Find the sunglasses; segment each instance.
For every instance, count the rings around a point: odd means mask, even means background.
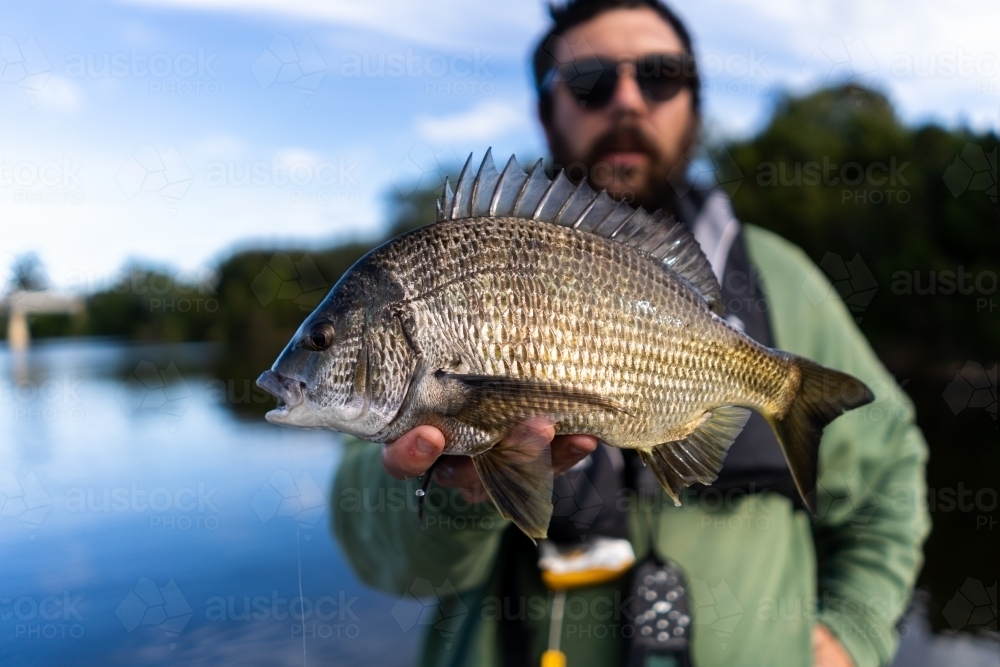
[[[620,78],[631,71],[641,92],[647,100],[654,102],[664,102],[674,97],[685,87],[693,84],[697,79],[694,56],[673,54],[652,54],[633,60],[613,60],[609,58],[597,57],[586,58],[557,66],[550,71],[543,84],[542,90],[549,93],[557,80],[562,80],[577,102],[583,108],[594,110],[604,107],[612,98]]]

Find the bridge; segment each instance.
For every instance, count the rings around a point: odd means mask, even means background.
[[[0,297],[0,312],[6,312],[8,321],[7,336],[8,347],[13,351],[26,350],[30,345],[30,331],[28,321],[28,314],[77,314],[84,310],[84,299],[78,295],[50,290],[29,291],[16,289]]]

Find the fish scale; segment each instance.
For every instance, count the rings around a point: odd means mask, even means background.
[[[436,426],[446,436],[445,453],[470,456],[491,500],[530,537],[544,537],[552,511],[551,451],[521,427],[532,418],[546,418],[558,433],[590,434],[613,446],[637,450],[670,497],[679,505],[683,488],[693,483],[712,483],[729,448],[754,409],[764,415],[775,431],[805,505],[812,509],[820,435],[825,425],[843,412],[873,400],[870,390],[854,378],[797,356],[764,347],[723,320],[721,291],[712,269],[689,230],[660,213],[650,214],[571,182],[562,173],[550,181],[538,165],[526,175],[512,158],[500,174],[488,154],[476,173],[467,161],[454,192],[446,181],[436,223],[395,238],[366,255],[345,274],[257,383],[285,403],[267,414],[268,421],[295,426],[339,430],[376,442],[391,442],[420,425]]]
[[[680,285],[655,262],[618,243],[551,224],[506,218],[476,218],[438,224],[370,259],[398,271],[406,302],[416,315],[416,336],[435,336],[447,350],[458,350],[466,364],[465,372],[533,380],[565,382],[575,389],[592,391],[621,404],[626,413],[610,414],[605,410],[577,414],[556,424],[557,433],[590,433],[620,448],[640,448],[685,435],[705,410],[714,405],[737,403],[765,410],[787,375],[788,360],[777,358],[709,312],[705,302]],[[744,345],[761,372],[746,378],[733,366],[731,348]],[[501,293],[507,302],[527,294],[530,320],[520,311],[499,305]],[[451,440],[447,453],[476,454],[478,444]],[[522,362],[516,367],[505,362],[500,345],[506,345]],[[566,408],[553,398],[550,411],[559,415]],[[456,247],[465,248],[461,261],[453,254]],[[478,244],[462,245],[461,240],[476,237]],[[570,355],[582,346],[589,355]],[[566,340],[582,341],[576,348]]]

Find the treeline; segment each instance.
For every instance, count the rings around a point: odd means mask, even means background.
[[[783,102],[764,131],[750,140],[725,147],[743,179],[732,192],[738,218],[769,228],[802,247],[825,271],[854,312],[869,339],[888,366],[905,377],[933,367],[940,373],[954,373],[953,365],[961,360],[994,358],[1000,343],[1000,299],[996,293],[1000,234],[997,211],[997,135],[950,131],[931,125],[915,128],[902,125],[884,95],[846,86]]]
[[[908,127],[900,122],[887,99],[875,91],[841,86],[781,102],[768,126],[752,139],[711,148],[717,178],[732,197],[738,218],[773,230],[802,247],[830,276],[887,366],[903,376],[935,370],[946,374],[963,359],[987,360],[1000,345],[998,302],[997,136],[934,126]],[[217,340],[227,356],[268,365],[303,318],[352,263],[382,239],[327,248],[242,251],[223,261],[212,276],[184,277],[136,266],[115,284],[89,297],[85,314],[78,316],[38,316],[32,319],[33,336],[97,335],[149,341]],[[393,195],[391,224],[385,238],[433,220],[436,190],[418,190],[409,196]]]
[[[1000,463],[997,441],[996,363],[1000,342],[1000,296],[996,291],[1000,267],[1000,221],[997,210],[997,134],[945,129],[932,125],[910,128],[899,121],[886,97],[872,91],[843,87],[783,101],[762,133],[746,141],[728,145],[714,157],[739,219],[769,228],[803,248],[831,279],[879,356],[915,403],[917,420],[930,446],[927,481],[931,498],[975,494],[995,501],[957,512],[954,506],[930,505],[934,528],[926,546],[920,585],[931,592],[929,618],[936,629],[954,630],[941,612],[968,578],[993,581],[995,566],[987,554],[997,552],[996,533],[985,528],[1000,520],[995,500],[995,473]]]

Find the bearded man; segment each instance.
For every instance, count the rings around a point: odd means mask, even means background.
[[[816,518],[805,512],[771,428],[755,413],[730,450],[718,479],[711,487],[690,489],[676,509],[632,453],[608,448],[586,435],[555,435],[551,424],[526,424],[539,441],[550,442],[557,500],[548,541],[580,551],[610,539],[627,543],[639,562],[619,578],[556,592],[547,587],[545,556],[556,552],[535,546],[494,509],[468,457],[441,457],[445,436],[432,426],[420,426],[378,451],[349,444],[337,476],[332,503],[335,533],[361,580],[393,594],[435,593],[441,601],[423,649],[422,665],[537,665],[542,658],[575,667],[594,665],[814,665],[821,667],[888,665],[899,642],[895,628],[911,594],[930,522],[919,506],[890,502],[892,493],[923,498],[926,445],[914,422],[912,405],[874,355],[850,314],[819,271],[798,248],[762,229],[736,220],[725,194],[693,188],[683,177],[701,123],[699,78],[689,32],[671,10],[656,0],[577,0],[552,11],[554,22],[532,57],[540,118],[555,165],[600,190],[650,210],[663,209],[691,228],[720,280],[729,322],[764,344],[801,355],[856,376],[875,390],[877,402],[833,422],[822,438]],[[641,578],[660,574],[682,584],[673,620],[692,618],[660,651],[635,632],[636,603],[643,593]],[[412,509],[341,502],[351,493],[413,495],[413,480],[433,467],[430,492],[423,527]],[[827,294],[816,304],[808,294]]]

